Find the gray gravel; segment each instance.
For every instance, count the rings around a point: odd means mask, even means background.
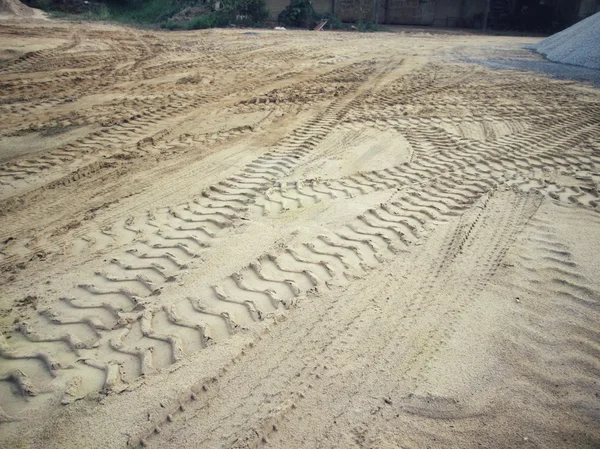
[[[548,61],[543,61],[520,59],[488,59],[486,60],[473,61],[494,69],[505,70],[514,70],[528,72],[536,72],[543,75],[558,79],[576,81],[584,83],[588,83],[600,89],[600,70]]]
[[[593,69],[585,67],[554,62],[550,61],[532,50],[531,47],[515,47],[511,49],[500,49],[489,47],[483,47],[479,58],[460,52],[447,53],[448,56],[462,62],[478,64],[497,70],[507,70],[529,72],[533,72],[550,77],[563,80],[570,80],[592,85],[600,89],[600,69]]]
[[[560,32],[551,36],[532,47],[536,51],[552,61],[596,69],[600,69],[600,13],[595,14]]]

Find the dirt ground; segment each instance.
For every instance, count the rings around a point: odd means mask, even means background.
[[[5,19],[0,25],[0,444],[7,448],[483,448],[600,448],[600,218],[598,211],[600,172],[600,91],[575,81],[557,81],[531,72],[495,71],[466,60],[532,55],[521,47],[538,39],[413,30],[371,34],[326,32],[221,30],[167,33],[96,24]]]

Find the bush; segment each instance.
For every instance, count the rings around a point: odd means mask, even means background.
[[[370,32],[379,31],[381,28],[377,25],[370,21],[365,21],[361,20],[356,24],[358,31],[365,32]]]
[[[221,8],[193,19],[188,24],[188,29],[203,29],[217,27],[226,27],[232,24],[237,23],[247,25],[255,25],[262,22],[268,18],[270,12],[266,9],[264,0],[221,0]]]
[[[88,11],[85,14],[89,20],[107,21],[111,19],[111,14],[109,8],[104,4],[92,4]]]
[[[242,16],[246,16],[251,23],[259,23],[265,21],[269,16],[269,11],[266,7],[265,0],[224,0],[223,5],[223,10],[228,8],[234,13],[235,17]]]
[[[197,17],[193,19],[187,24],[187,28],[191,30],[197,30],[202,29],[213,28],[218,26],[218,20],[216,12],[210,12],[212,13],[205,14]],[[222,26],[228,26],[228,21],[226,21]]]
[[[328,29],[336,30],[340,30],[347,29],[347,26],[343,24],[341,20],[335,14],[331,13],[326,13],[322,15],[322,19],[327,19],[327,24],[324,26]]]
[[[144,23],[159,23],[168,21],[173,15],[182,9],[183,5],[175,3],[170,0],[151,0],[143,2],[120,2],[109,7],[112,19],[123,22]]]
[[[53,0],[26,0],[22,2],[33,8],[41,9],[45,11],[52,9],[53,5]]]
[[[161,28],[169,30],[175,30],[184,29],[185,27],[181,24],[173,21],[169,19],[167,22],[160,24]]]
[[[79,9],[71,11],[61,11],[68,14],[80,14],[79,17],[91,20],[111,20],[124,23],[159,25],[163,29],[169,30],[186,29],[201,29],[217,27],[226,27],[235,23],[246,25],[255,25],[263,23],[269,16],[264,0],[220,0],[220,9],[215,9],[214,5],[217,0],[211,0],[208,4],[200,3],[196,0],[105,0],[100,3],[95,1],[86,4],[83,0],[73,0],[69,5],[78,5]],[[58,11],[57,6],[66,3],[61,0],[25,0],[29,3],[42,6],[47,10]],[[177,14],[189,9],[190,15]]]
[[[285,26],[307,28],[315,22],[317,15],[311,0],[291,0],[291,3],[279,14],[278,21]]]

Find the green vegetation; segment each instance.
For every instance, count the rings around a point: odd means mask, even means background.
[[[278,19],[279,23],[291,27],[308,28],[316,21],[317,15],[311,0],[291,0],[290,4],[279,14]]]
[[[220,27],[236,26],[265,27],[270,13],[265,6],[265,0],[209,0],[205,3],[200,0],[96,0],[86,3],[82,0],[24,0],[30,6],[42,9],[59,18],[110,21],[152,27],[158,27],[168,30],[193,30]],[[322,19],[328,20],[325,29],[340,30],[376,31],[380,29],[371,22],[361,21],[354,26],[342,23],[338,17],[331,13],[321,14],[315,11],[312,0],[290,0],[290,4],[279,14],[278,22],[286,27],[299,28],[311,28]]]
[[[288,27],[305,28],[311,28],[315,26],[317,22],[323,19],[327,19],[326,29],[341,30],[348,30],[352,29],[365,32],[370,31],[376,31],[380,28],[371,22],[365,21],[360,21],[354,26],[348,24],[344,24],[335,14],[331,13],[320,14],[315,11],[312,0],[291,0],[290,4],[279,14],[278,21],[281,24]]]
[[[357,30],[363,32],[370,32],[381,31],[382,28],[378,25],[377,25],[370,21],[366,21],[360,20],[356,25]]]
[[[217,27],[226,27],[231,25],[250,26],[263,26],[270,13],[266,8],[264,0],[221,0],[219,9],[214,9],[208,13],[194,18],[187,25],[187,29],[203,29]]]
[[[139,1],[132,0],[128,1],[115,1],[104,4],[100,4],[100,10],[105,9],[108,11],[100,16],[108,16],[110,20],[126,23],[151,24],[159,24],[164,22],[190,4],[174,2],[170,0],[153,0]]]
[[[344,24],[335,14],[331,13],[326,13],[321,16],[322,19],[327,19],[327,23],[325,27],[326,29],[337,30],[341,30],[348,29],[348,25]]]
[[[165,22],[160,24],[161,28],[173,31],[176,30],[182,30],[187,28],[185,25],[177,22],[175,22],[170,19]]]
[[[200,29],[216,27],[225,27],[233,25],[246,26],[263,26],[269,15],[264,0],[210,0],[209,4],[193,0],[109,0],[105,3],[91,2],[87,5],[79,1],[71,3],[57,0],[28,0],[30,6],[42,9],[57,17],[109,21],[146,26],[158,26],[164,29],[172,30],[189,29]]]

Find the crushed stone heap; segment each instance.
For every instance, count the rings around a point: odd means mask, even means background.
[[[600,69],[600,12],[593,15],[562,31],[551,36],[534,46],[534,50],[543,55],[547,58],[552,61],[568,64],[577,65],[596,69]]]

